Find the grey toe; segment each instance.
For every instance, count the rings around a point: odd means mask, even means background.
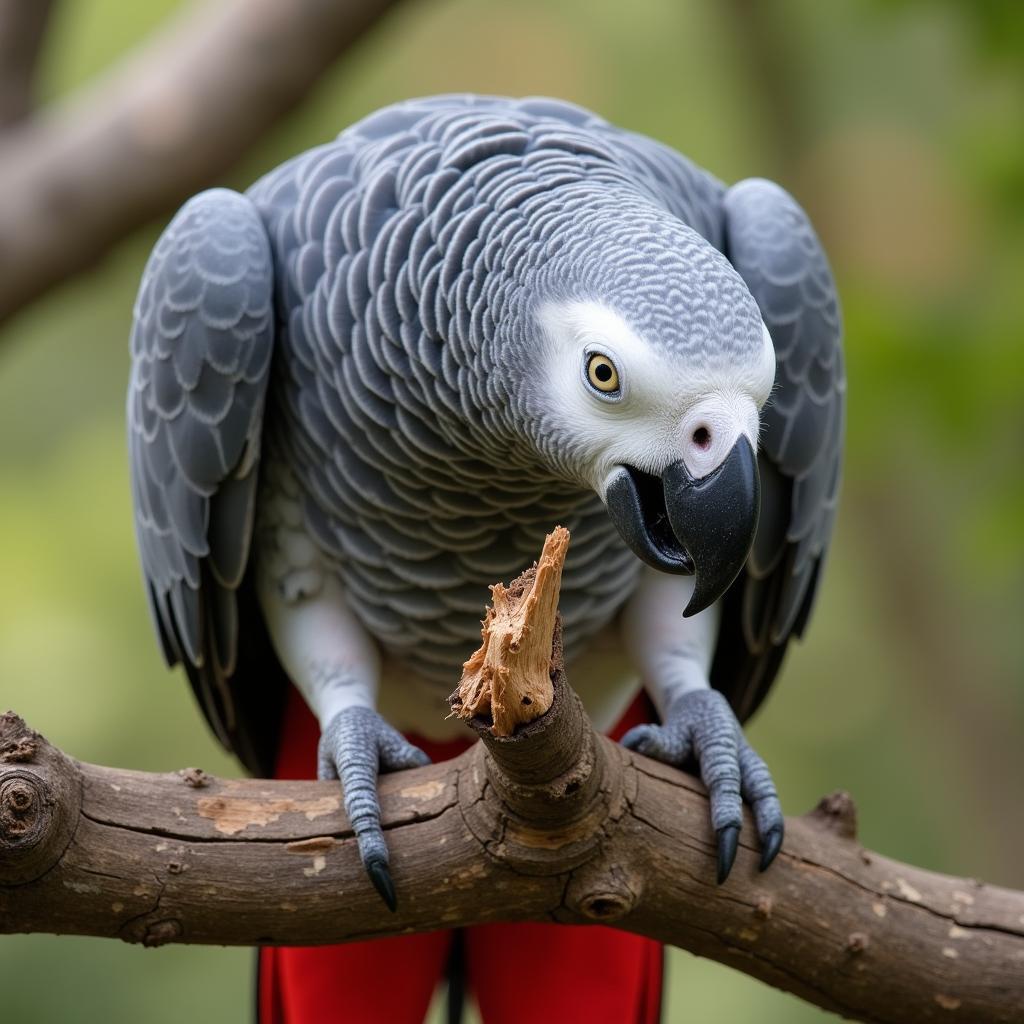
[[[737,855],[744,800],[751,808],[762,847],[761,870],[765,869],[779,853],[784,833],[784,821],[774,782],[765,763],[746,741],[741,728],[725,697],[716,690],[690,690],[678,696],[669,707],[663,725],[639,725],[628,731],[621,741],[627,748],[681,768],[692,753],[699,762],[700,775],[708,789],[711,823],[717,835],[719,884],[727,878]]]
[[[370,880],[390,910],[395,911],[396,895],[389,868],[389,855],[382,827],[377,787],[378,772],[423,766],[429,762],[427,755],[408,741],[371,708],[354,706],[339,712],[328,724],[321,736],[318,751],[318,774],[321,779],[339,779],[343,790],[345,808],[357,840],[361,860]]]

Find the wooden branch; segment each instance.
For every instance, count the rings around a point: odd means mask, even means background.
[[[0,0],[0,129],[4,129],[27,116],[33,108],[35,73],[53,6],[53,0]]]
[[[0,719],[0,933],[39,931],[115,937],[152,946],[170,942],[246,945],[334,943],[499,920],[534,920],[611,924],[710,957],[843,1016],[874,1022],[1019,1022],[1024,1001],[1024,894],[904,865],[864,850],[854,839],[852,802],[842,793],[826,799],[810,815],[787,820],[787,841],[775,865],[759,875],[752,823],[747,819],[735,869],[724,887],[715,886],[715,848],[704,790],[697,781],[595,735],[576,696],[558,674],[550,712],[504,740],[477,722],[483,741],[455,760],[381,778],[381,802],[399,900],[398,913],[388,914],[364,874],[335,783],[216,779],[194,769],[163,775],[105,768],[72,761],[9,713]]]
[[[363,871],[337,783],[215,779],[194,768],[162,775],[105,768],[72,761],[10,713],[0,717],[0,932],[45,931],[115,937],[152,946],[170,943],[310,945],[351,941],[500,920],[611,924],[710,957],[848,1018],[890,1024],[960,1021],[982,1024],[1021,1022],[1024,1005],[1024,893],[928,872],[866,851],[857,842],[853,803],[844,793],[824,799],[811,814],[787,820],[786,845],[770,870],[761,875],[752,821],[747,817],[735,866],[725,886],[716,886],[716,848],[705,791],[696,779],[629,751],[596,733],[563,671],[558,621],[523,683],[533,693],[544,675],[552,696],[546,712],[504,737],[488,714],[468,721],[483,741],[452,761],[382,777],[379,792],[400,907],[388,914]],[[535,576],[506,590],[539,607],[553,607],[566,537],[552,535]],[[505,658],[496,658],[494,678],[510,668]]]
[[[0,323],[46,289],[95,263],[117,240],[215,180],[311,89],[324,70],[395,5],[394,0],[222,0],[215,4],[199,3],[119,68],[55,108],[40,113],[4,137],[0,170],[0,194],[10,199],[0,204]],[[36,0],[19,0],[29,8]]]

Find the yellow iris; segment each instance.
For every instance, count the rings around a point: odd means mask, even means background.
[[[615,393],[619,388],[619,375],[614,363],[605,355],[598,353],[592,353],[588,359],[587,364],[587,376],[590,383],[594,388],[603,393]]]

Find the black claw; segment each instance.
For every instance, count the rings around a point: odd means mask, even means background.
[[[737,853],[740,827],[735,825],[728,825],[718,830],[717,882],[720,886],[725,882],[732,869]]]
[[[391,912],[395,912],[397,908],[397,903],[394,885],[387,864],[379,860],[370,860],[365,865],[366,870],[375,888]]]
[[[781,848],[783,841],[783,829],[780,825],[769,829],[762,838],[762,851],[759,868],[761,872],[765,871],[775,859]]]

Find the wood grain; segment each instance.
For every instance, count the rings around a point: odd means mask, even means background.
[[[382,777],[381,802],[399,900],[398,913],[387,913],[361,868],[352,832],[333,783],[219,779],[191,770],[163,775],[111,769],[71,761],[9,713],[0,719],[0,933],[41,931],[114,937],[153,946],[173,942],[241,945],[334,943],[499,920],[613,924],[714,959],[849,1018],[881,1022],[1018,1022],[1024,1019],[1024,895],[971,880],[942,876],[865,851],[854,839],[850,798],[837,794],[805,817],[788,819],[786,846],[769,872],[759,874],[752,822],[746,822],[736,867],[725,886],[715,886],[715,847],[704,789],[695,779],[596,736],[560,672],[551,710],[510,739],[494,738],[484,722],[475,723],[484,740],[453,761]],[[578,756],[566,766],[566,750],[574,744]]]

